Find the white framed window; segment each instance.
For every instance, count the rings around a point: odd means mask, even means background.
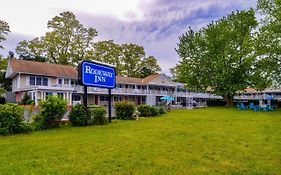
[[[30,76],[29,79],[29,85],[34,86],[34,85],[43,86],[48,86],[48,79],[47,77],[35,76]]]

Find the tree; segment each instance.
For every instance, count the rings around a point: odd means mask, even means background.
[[[3,42],[1,41],[6,40],[5,35],[6,35],[10,32],[8,23],[4,21],[0,20],[0,42]],[[1,48],[3,49],[3,47],[1,44],[0,47]]]
[[[76,19],[75,15],[71,12],[67,11],[67,12],[60,13],[60,15],[53,18],[48,22],[47,26],[50,31],[45,34],[45,36],[28,41],[21,41],[16,49],[17,54],[18,54],[23,58],[27,58],[31,59],[36,60],[36,58],[40,60],[45,59],[49,62],[52,63],[68,65],[77,65],[79,61],[90,58],[93,42],[94,37],[97,36],[97,30],[90,27],[86,28]]]
[[[94,43],[93,48],[93,59],[99,61],[115,65],[116,69],[118,75],[133,77],[145,77],[149,75],[154,74],[161,70],[159,65],[157,64],[157,60],[153,56],[145,57],[145,52],[143,47],[135,44],[125,44],[119,45],[113,42],[113,40],[106,41],[101,41]]]
[[[7,90],[11,90],[11,85],[10,87],[11,81],[5,79],[5,72],[7,65],[7,59],[2,58],[1,54],[0,56],[0,82],[1,88],[0,86],[0,91],[1,97],[5,92]],[[4,21],[0,20],[0,42],[6,40],[5,35],[6,35],[10,32],[8,23]],[[4,46],[0,45],[0,49],[3,49],[3,47]]]
[[[43,42],[42,43],[43,37],[39,38],[37,37],[29,41],[24,40],[20,42],[19,43],[16,49],[16,51],[20,58],[24,60],[31,60],[41,62],[46,62],[45,48]]]
[[[135,44],[122,44],[122,53],[123,69],[122,71],[124,75],[126,75],[129,77],[138,77],[138,69],[140,68],[142,60],[145,56],[144,48]]]
[[[93,59],[99,61],[115,65],[116,67],[116,71],[117,75],[122,75],[122,72],[123,66],[121,58],[122,56],[122,47],[119,45],[113,42],[113,40],[109,40],[105,41],[101,41],[94,43],[93,48],[93,53],[94,51],[93,58]]]
[[[141,66],[138,72],[138,77],[141,78],[147,77],[147,76],[158,73],[158,72],[162,70],[161,69],[159,65],[158,66],[156,58],[152,56],[149,56],[145,58],[142,61],[140,66]]]
[[[261,25],[259,31],[257,35],[256,44],[256,51],[259,58],[263,60],[263,63],[265,68],[264,72],[270,77],[274,80],[275,85],[281,84],[281,22],[280,24],[281,18],[281,0],[258,0],[258,11],[262,16]]]
[[[182,82],[187,83],[187,87],[193,90],[205,90],[210,87],[213,89],[213,93],[224,96],[229,106],[233,106],[233,97],[238,91],[242,91],[248,87],[255,87],[264,88],[270,81],[265,77],[263,75],[259,68],[259,62],[255,57],[253,43],[254,41],[252,31],[256,28],[257,24],[255,17],[255,13],[253,9],[246,11],[242,11],[232,12],[230,15],[208,25],[207,27],[195,32],[190,28],[186,33],[179,37],[178,47],[176,50],[181,59],[175,68],[177,71],[176,78]]]

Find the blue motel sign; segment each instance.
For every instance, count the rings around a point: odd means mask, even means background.
[[[80,85],[95,87],[98,87],[111,89],[115,88],[116,79],[116,75],[115,68],[101,63],[88,61],[84,61],[78,64],[78,80]]]

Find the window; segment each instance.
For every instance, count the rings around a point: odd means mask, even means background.
[[[44,77],[43,80],[43,84],[42,85],[44,86],[48,86],[48,78]]]
[[[80,101],[81,100],[81,96],[80,95],[72,94],[72,101]]]
[[[42,85],[42,78],[40,77],[36,77],[36,85]]]
[[[78,85],[78,84],[77,80],[75,80],[71,79],[71,85]]]
[[[34,76],[30,76],[30,80],[29,84],[31,85],[35,85],[35,77]]]
[[[58,79],[58,84],[61,85],[62,83],[62,79]]]
[[[69,79],[64,79],[64,84],[69,84]]]
[[[47,86],[48,86],[48,78],[46,77],[34,76],[30,76],[29,83],[31,85]]]
[[[108,96],[100,96],[100,101],[108,101],[109,100]]]

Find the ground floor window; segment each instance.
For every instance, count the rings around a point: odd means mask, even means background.
[[[72,94],[72,101],[81,101],[81,96],[76,94]]]
[[[109,97],[107,96],[100,96],[100,100],[101,102],[105,101],[109,101]]]

